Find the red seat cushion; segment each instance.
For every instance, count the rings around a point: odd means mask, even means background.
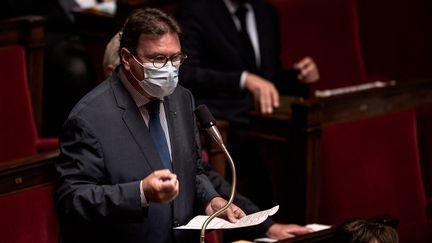
[[[35,188],[16,193],[0,196],[0,217],[2,222],[0,229],[0,241],[10,243],[57,243],[58,225],[53,205],[52,190],[53,190],[52,186],[45,186],[43,187]]]

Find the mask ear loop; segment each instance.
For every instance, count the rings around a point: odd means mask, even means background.
[[[138,64],[144,68],[144,64],[143,64],[136,59],[136,57],[132,54],[131,54],[133,58]]]
[[[144,69],[144,67],[145,69],[144,64],[140,63],[133,54],[129,54],[132,55],[133,59],[143,68],[143,80],[141,80],[137,79],[135,75],[133,73],[132,68],[130,71],[131,74],[136,81],[141,82],[143,81],[145,77]]]

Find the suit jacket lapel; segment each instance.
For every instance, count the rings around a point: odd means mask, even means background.
[[[235,46],[237,50],[242,50],[242,42],[241,37],[237,29],[230,13],[222,0],[216,0],[209,4],[208,12],[212,17],[219,29],[223,33],[227,40]]]
[[[245,64],[249,62],[249,56],[247,52],[251,50],[246,48],[244,43],[239,32],[236,27],[232,17],[228,9],[225,4],[222,0],[215,0],[212,5],[214,6],[209,5],[209,13],[213,15],[211,19],[215,20],[216,24],[227,40],[229,42],[233,45],[241,58]],[[250,67],[253,72],[257,67]],[[256,8],[254,8],[254,12],[257,12]],[[262,29],[257,31],[259,34]],[[256,20],[259,16],[255,16]]]
[[[179,152],[176,146],[174,145],[181,143],[179,139],[180,137],[177,130],[176,121],[176,115],[178,111],[178,107],[176,102],[173,102],[170,96],[164,98],[164,105],[167,122],[169,133],[171,147],[171,151],[172,163],[173,171],[176,172],[176,163]]]
[[[134,138],[136,142],[140,148],[143,155],[144,160],[148,163],[150,167],[154,170],[164,169],[158,153],[154,143],[149,133],[148,128],[145,123],[138,108],[126,89],[121,82],[116,76],[115,79],[111,82],[114,94],[116,98],[118,106],[120,109],[124,110],[122,118],[125,124]]]

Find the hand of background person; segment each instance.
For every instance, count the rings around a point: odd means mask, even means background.
[[[163,170],[159,170],[155,171],[141,181],[144,194],[148,202],[164,203],[168,203],[176,198],[179,192],[179,183],[175,174],[171,173],[167,168]]]
[[[242,218],[242,217],[246,216],[242,209],[241,209],[237,206],[235,204],[231,204],[229,208],[223,213],[218,217],[220,217],[228,220],[232,223],[236,223],[238,219]],[[221,208],[226,205],[227,201],[224,199],[220,197],[214,197],[210,202],[205,209],[205,211],[206,215],[210,215],[212,214]]]
[[[276,88],[273,83],[261,77],[251,73],[247,73],[245,81],[245,88],[253,94],[254,99],[255,103],[255,107],[263,114],[269,114],[273,113],[273,109],[279,107],[279,94]]]
[[[299,81],[303,82],[304,83],[310,83],[318,81],[320,77],[319,72],[317,66],[313,60],[313,59],[309,57],[306,57],[294,64],[293,68],[299,70],[299,73],[297,77]]]
[[[281,224],[275,223],[268,229],[266,233],[269,238],[276,239],[280,240],[281,239],[291,238],[295,236],[301,235],[313,232],[313,230],[312,229],[294,224]]]

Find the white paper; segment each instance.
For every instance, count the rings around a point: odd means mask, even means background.
[[[341,87],[333,89],[320,90],[316,90],[315,92],[315,96],[321,98],[323,98],[338,95],[350,93],[361,91],[376,88],[380,88],[388,86],[392,86],[396,84],[396,81],[393,80],[388,82],[378,81],[349,86]]]
[[[92,7],[96,5],[96,0],[75,0],[75,1],[79,6],[79,7],[83,9]]]
[[[315,224],[309,224],[304,227],[306,227],[311,228],[314,232],[324,230],[331,228],[331,226],[327,225],[318,224],[314,223]],[[270,238],[265,237],[263,238],[258,238],[253,241],[256,242],[260,242],[258,243],[265,242],[277,242],[278,240]]]
[[[318,231],[325,230],[331,228],[331,226],[327,225],[318,224],[314,223],[315,224],[309,224],[305,226],[309,228],[310,228],[314,231]]]
[[[230,229],[235,228],[246,227],[256,225],[261,223],[267,219],[269,215],[270,216],[276,213],[279,209],[279,205],[272,208],[248,215],[240,219],[236,223],[232,223],[226,220],[217,217],[212,220],[208,225],[206,229]],[[199,215],[190,220],[188,224],[178,227],[173,228],[175,229],[200,229],[205,221],[209,216]]]
[[[278,240],[270,238],[265,237],[263,238],[259,238],[254,240],[254,242],[260,242],[258,243],[267,242],[277,242]]]

